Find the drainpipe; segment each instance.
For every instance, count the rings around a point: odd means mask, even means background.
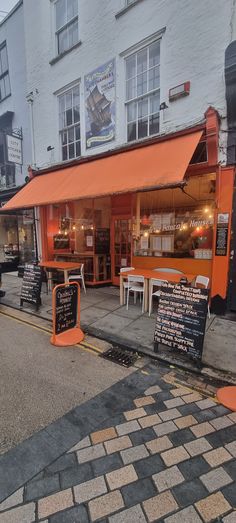
[[[34,169],[36,166],[35,147],[34,125],[34,118],[33,109],[34,95],[32,90],[26,97],[27,102],[29,103],[30,114],[30,118],[31,136],[32,154],[32,165]]]

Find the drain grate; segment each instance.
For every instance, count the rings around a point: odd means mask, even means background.
[[[123,366],[128,368],[129,367],[137,360],[138,356],[136,353],[133,353],[129,351],[126,351],[116,347],[113,347],[101,354],[101,358],[102,357]]]

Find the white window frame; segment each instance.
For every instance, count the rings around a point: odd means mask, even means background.
[[[59,135],[59,139],[60,155],[61,161],[71,161],[74,159],[81,157],[82,154],[81,149],[82,145],[81,144],[81,85],[78,81],[70,85],[61,90],[56,93],[57,97],[58,119]],[[80,117],[78,122],[73,122],[69,125],[60,126],[60,97],[65,96],[72,91],[72,118],[73,116],[73,110],[75,106],[73,104],[73,90],[77,88],[79,89],[79,107]],[[67,145],[66,143],[67,151],[67,159],[63,160],[63,145],[62,141],[64,132],[67,132]],[[68,132],[70,129],[74,129],[74,141],[69,143],[68,137]],[[69,158],[69,145],[73,143],[74,147],[74,151],[75,155],[71,158]],[[77,141],[75,138],[75,127],[79,126],[80,130],[80,137]],[[76,156],[76,142],[80,142],[80,154]]]
[[[137,71],[137,56],[140,51],[147,49],[152,45],[158,42],[161,48],[161,39],[159,35],[158,38],[151,38],[146,40],[145,45],[139,45],[129,53],[122,53],[125,58],[125,98],[127,97],[127,91],[126,87],[129,80],[136,78],[136,97],[129,99],[125,99],[126,116],[126,142],[131,143],[137,141],[143,140],[152,136],[157,136],[160,132],[160,110],[154,113],[150,113],[150,97],[154,94],[159,94],[159,101],[160,99],[160,81],[159,83],[159,87],[149,90],[145,93],[137,96],[137,80],[138,76]],[[138,137],[138,122],[140,119],[138,116],[138,101],[146,99],[148,100],[148,109],[147,114],[148,124],[147,135],[143,137]],[[131,56],[135,56],[136,62],[136,68],[135,75],[127,80],[126,71],[126,62]],[[159,128],[157,133],[150,134],[150,117],[158,113],[159,115]],[[135,101],[137,105],[136,108],[136,116],[135,120],[128,121],[128,106]],[[128,124],[131,124],[132,122],[136,122],[136,138],[133,140],[128,140]],[[150,70],[156,68],[154,67],[159,67],[159,76],[160,74],[160,66],[161,60],[159,60],[159,63],[149,68],[149,52],[147,52],[147,82],[148,80],[148,74]]]
[[[10,75],[9,74],[9,64],[8,59],[7,46],[6,41],[3,41],[0,45],[0,62],[1,60],[1,51],[5,48],[7,64],[7,69],[4,70],[4,72],[1,72],[1,62],[0,65],[0,85],[3,81],[4,83],[4,87],[5,95],[4,97],[0,97],[0,103],[4,100],[11,95]],[[6,94],[6,86],[5,79],[7,79],[8,83],[9,89]]]
[[[57,28],[56,23],[56,5],[58,1],[59,0],[55,0],[53,5],[54,9],[54,18],[55,38],[55,42],[56,56],[59,56],[67,52],[79,43],[79,14],[76,15],[69,20],[65,21],[67,22],[59,28]],[[71,46],[68,45],[68,47],[62,51],[59,51],[59,34],[63,32],[64,30],[68,30],[70,26],[76,22],[77,20],[77,25],[78,35],[77,42],[76,42]],[[67,10],[67,1],[69,0],[64,0],[66,4],[66,12]],[[78,4],[78,0],[77,0],[77,4]]]

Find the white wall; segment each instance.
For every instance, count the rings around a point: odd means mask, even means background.
[[[41,167],[52,161],[60,161],[57,97],[54,93],[78,79],[81,79],[81,114],[82,136],[82,155],[98,153],[118,146],[126,142],[126,133],[124,99],[124,60],[121,53],[166,26],[161,43],[161,102],[165,101],[169,107],[161,115],[161,133],[167,133],[197,123],[203,119],[205,112],[210,104],[220,112],[222,128],[226,129],[226,114],[224,72],[224,57],[225,49],[232,39],[231,23],[234,17],[233,0],[141,0],[118,19],[114,15],[125,5],[125,0],[79,0],[79,30],[82,44],[53,65],[48,64],[55,56],[55,43],[53,27],[53,2],[42,0],[35,2],[24,0],[24,6],[27,71],[27,91],[38,90],[34,98],[35,135],[36,151],[36,165]],[[117,107],[117,117],[116,140],[91,151],[85,151],[84,108],[84,75],[115,56],[117,73],[116,83]],[[188,80],[192,83],[190,95],[171,103],[168,100],[168,92],[170,88]],[[226,159],[226,133],[222,133],[220,138],[221,142],[220,159],[224,163]],[[55,148],[53,156],[46,150],[49,145]]]
[[[31,143],[29,113],[29,109],[26,100],[27,89],[26,86],[26,67],[25,56],[24,33],[24,26],[23,5],[18,8],[0,24],[0,44],[6,40],[7,48],[9,72],[11,89],[11,96],[0,102],[0,116],[7,111],[14,111],[12,123],[12,128],[22,128],[23,136],[23,163],[22,168],[16,165],[16,185],[19,186],[25,184],[25,178],[28,174],[27,168],[31,161]]]

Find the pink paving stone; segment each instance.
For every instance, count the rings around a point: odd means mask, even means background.
[[[153,522],[170,513],[178,509],[178,506],[171,492],[170,491],[166,491],[162,493],[147,500],[143,502],[143,507],[146,514],[149,522]]]
[[[133,420],[134,419],[143,417],[147,415],[143,407],[141,407],[139,408],[124,412],[124,415],[127,421]]]
[[[124,508],[124,502],[120,491],[116,490],[116,491],[111,492],[100,497],[96,498],[88,503],[90,513],[92,522],[115,512],[123,508]]]
[[[223,515],[228,512],[231,508],[228,502],[220,491],[216,493],[211,495],[195,503],[195,506],[202,517],[205,523],[209,523],[214,521],[218,517]]]
[[[219,448],[210,451],[204,454],[203,455],[204,458],[208,463],[211,467],[215,467],[232,459],[232,457],[230,453],[223,447],[217,447]]]
[[[0,523],[31,523],[36,520],[35,519],[35,505],[34,503],[30,503],[19,507],[0,513]]]
[[[7,510],[5,509],[11,508],[19,504],[23,503],[23,488],[22,488],[18,490],[13,494],[1,503],[0,504],[0,511]]]
[[[134,400],[134,403],[137,408],[140,407],[142,407],[151,404],[155,403],[155,401],[153,397],[151,396],[143,396],[145,397],[141,397]]]
[[[68,489],[63,491],[62,491],[47,497],[43,498],[38,501],[38,511],[39,519],[45,518],[52,514],[63,510],[72,506],[73,506],[72,489]]]

